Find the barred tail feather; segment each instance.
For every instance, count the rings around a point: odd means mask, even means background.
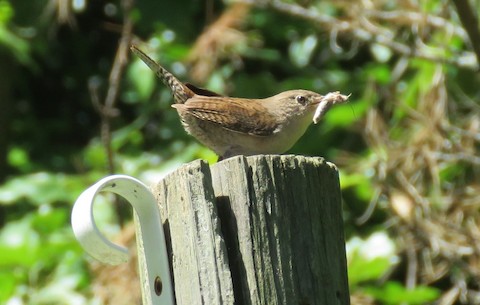
[[[165,69],[160,65],[139,49],[136,46],[132,45],[130,49],[136,55],[154,72],[155,72],[165,85],[166,85],[171,89],[175,99],[175,103],[186,103],[184,102],[195,94],[191,90],[178,80],[175,76]]]

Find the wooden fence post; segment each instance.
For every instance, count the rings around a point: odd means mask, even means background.
[[[202,161],[195,161],[180,168],[158,183],[153,190],[158,200],[164,226],[172,271],[177,305],[206,304],[256,304],[349,305],[349,298],[340,192],[337,169],[321,158],[286,155],[240,157],[228,159],[211,166]]]

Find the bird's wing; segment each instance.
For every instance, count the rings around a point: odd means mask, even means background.
[[[183,104],[175,104],[171,106],[177,109],[194,116],[198,119],[215,123],[226,129],[241,133],[259,136],[267,136],[273,134],[279,125],[275,119],[259,101],[247,99],[240,99],[224,97],[209,97],[196,95],[189,99]]]
[[[200,96],[217,96],[219,97],[223,95],[221,95],[215,92],[202,88],[196,87],[196,86],[189,83],[187,83],[183,84],[196,94]]]

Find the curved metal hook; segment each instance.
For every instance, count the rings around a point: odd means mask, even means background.
[[[75,236],[87,253],[103,263],[115,265],[128,261],[128,253],[127,249],[111,242],[100,232],[95,223],[93,213],[93,207],[95,196],[100,192],[113,192],[125,198],[132,206],[138,217],[141,233],[137,232],[137,245],[140,264],[141,285],[144,304],[174,304],[173,297],[173,292],[164,234],[156,201],[149,189],[137,179],[123,175],[112,175],[102,179],[82,193],[76,201],[72,211],[72,226]]]

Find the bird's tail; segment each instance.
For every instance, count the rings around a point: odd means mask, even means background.
[[[194,94],[192,90],[187,87],[181,82],[172,74],[160,65],[139,49],[133,44],[130,49],[136,55],[153,71],[154,71],[164,84],[168,86],[172,91],[174,97],[175,103],[179,103],[181,104],[185,103],[187,99],[191,98]]]

